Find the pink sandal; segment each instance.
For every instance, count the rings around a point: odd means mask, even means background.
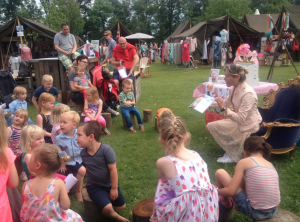
[[[225,202],[223,196],[219,196],[219,202],[227,209],[231,209],[233,205],[231,200],[230,198],[228,202]]]
[[[229,198],[231,201],[236,210],[239,211],[238,207],[237,206],[232,197],[229,197]]]

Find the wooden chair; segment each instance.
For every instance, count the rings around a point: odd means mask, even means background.
[[[296,149],[296,144],[298,140],[300,133],[300,75],[294,79],[288,79],[287,84],[281,83],[278,84],[279,87],[277,91],[271,89],[268,94],[267,93],[263,99],[263,105],[261,109],[259,106],[259,111],[262,117],[262,122],[260,130],[255,134],[264,138],[273,148],[271,153],[276,154],[280,154],[284,153],[289,152],[292,159],[294,158],[294,153]]]
[[[150,72],[150,67],[148,63],[149,62],[149,58],[148,57],[144,57],[140,60],[139,69],[141,74],[141,78],[144,77],[151,77]],[[148,73],[146,75],[145,70],[148,69]]]

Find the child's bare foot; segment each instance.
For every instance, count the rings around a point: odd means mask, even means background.
[[[139,128],[141,131],[145,131],[144,128],[144,126],[142,125],[140,125]]]
[[[130,132],[135,133],[136,132],[133,128],[133,127],[129,129]]]
[[[80,192],[76,192],[76,197],[78,201],[83,201],[83,197],[81,191]]]

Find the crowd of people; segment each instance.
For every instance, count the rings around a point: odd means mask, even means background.
[[[80,123],[80,116],[66,105],[58,103],[59,94],[50,75],[44,75],[41,87],[35,90],[32,101],[38,112],[35,125],[29,118],[26,100],[26,89],[18,86],[14,89],[13,96],[14,100],[10,105],[12,124],[6,121],[2,112],[0,112],[0,133],[3,137],[0,141],[0,195],[1,205],[0,209],[1,221],[82,221],[81,216],[70,209],[70,201],[64,181],[66,173],[73,173],[78,180],[76,184],[76,201],[83,201],[82,192],[84,177],[87,176],[86,189],[91,199],[98,205],[104,216],[120,221],[130,221],[115,212],[126,208],[125,199],[118,184],[118,173],[116,165],[116,154],[111,146],[100,141],[102,133],[112,135],[107,129],[105,120],[101,115],[103,110],[109,110],[99,96],[98,89],[91,85],[89,74],[85,70],[88,59],[85,55],[76,56],[75,68],[69,70],[69,81],[72,92],[71,99],[75,102],[84,103],[84,122]],[[170,109],[164,108],[157,111],[157,124],[159,132],[159,141],[165,148],[165,156],[157,160],[156,164],[159,178],[155,194],[152,221],[202,221],[209,222],[219,220],[219,203],[229,209],[234,207],[253,220],[261,220],[271,218],[276,214],[280,200],[279,179],[276,169],[268,160],[272,148],[259,136],[249,136],[258,129],[260,118],[257,108],[257,94],[245,83],[247,68],[236,65],[226,65],[225,70],[225,80],[228,86],[233,86],[233,90],[225,101],[218,97],[212,106],[219,106],[226,114],[228,119],[213,122],[207,125],[206,129],[226,152],[221,162],[237,162],[235,173],[232,178],[223,168],[215,172],[216,187],[210,182],[209,167],[197,152],[186,148],[191,135],[187,130],[183,119],[173,113]],[[128,79],[122,79],[122,91],[119,98],[122,114],[125,118],[129,131],[135,133],[130,118],[130,112],[135,114],[141,131],[145,131],[140,112],[135,106],[135,99],[132,90],[132,75],[139,58],[136,49],[121,36],[118,40],[118,45],[113,43],[110,31],[106,31],[104,34],[109,43],[115,45],[107,58],[114,69],[114,80],[119,82],[120,78],[117,68],[124,67],[128,75]],[[25,182],[22,188],[21,197],[16,188],[19,183],[19,175]],[[68,56],[58,41],[58,48],[62,54],[60,59],[66,60]],[[66,25],[62,25],[62,31],[66,30]],[[67,37],[60,35],[59,40]],[[227,106],[233,107],[232,111]]]

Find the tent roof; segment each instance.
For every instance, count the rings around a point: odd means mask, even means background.
[[[265,33],[269,32],[268,21],[268,14],[252,15],[254,14],[245,14],[242,22],[252,28],[261,33]],[[271,14],[271,16],[275,24],[276,24],[279,14]]]
[[[179,34],[173,37],[177,38],[182,37],[187,37],[191,36],[199,30],[202,26],[206,24],[206,22],[201,22],[197,24],[191,28],[187,30],[186,31]]]
[[[168,41],[175,37],[176,36],[189,29],[190,29],[190,25],[193,26],[193,24],[189,24],[192,22],[188,21],[185,21],[187,22],[184,22],[178,25],[178,26],[175,30],[167,39]]]
[[[289,26],[290,31],[292,31],[296,32],[300,30],[300,5],[294,5],[290,6],[283,6],[280,15],[280,20],[279,18],[276,24],[277,28],[281,26],[280,25],[282,21],[282,13],[287,12],[289,13]]]
[[[37,33],[41,36],[46,38],[53,39],[54,39],[54,37],[58,32],[52,29],[41,23],[28,19],[25,18],[21,16],[16,16],[11,20],[7,22],[2,26],[0,28],[0,38],[3,37],[10,36],[13,30],[15,22],[17,26],[17,19],[18,17],[21,24],[22,26],[23,24],[24,30],[28,28]],[[80,38],[76,36],[75,37],[76,41],[79,46],[83,45],[84,43],[84,41]]]

